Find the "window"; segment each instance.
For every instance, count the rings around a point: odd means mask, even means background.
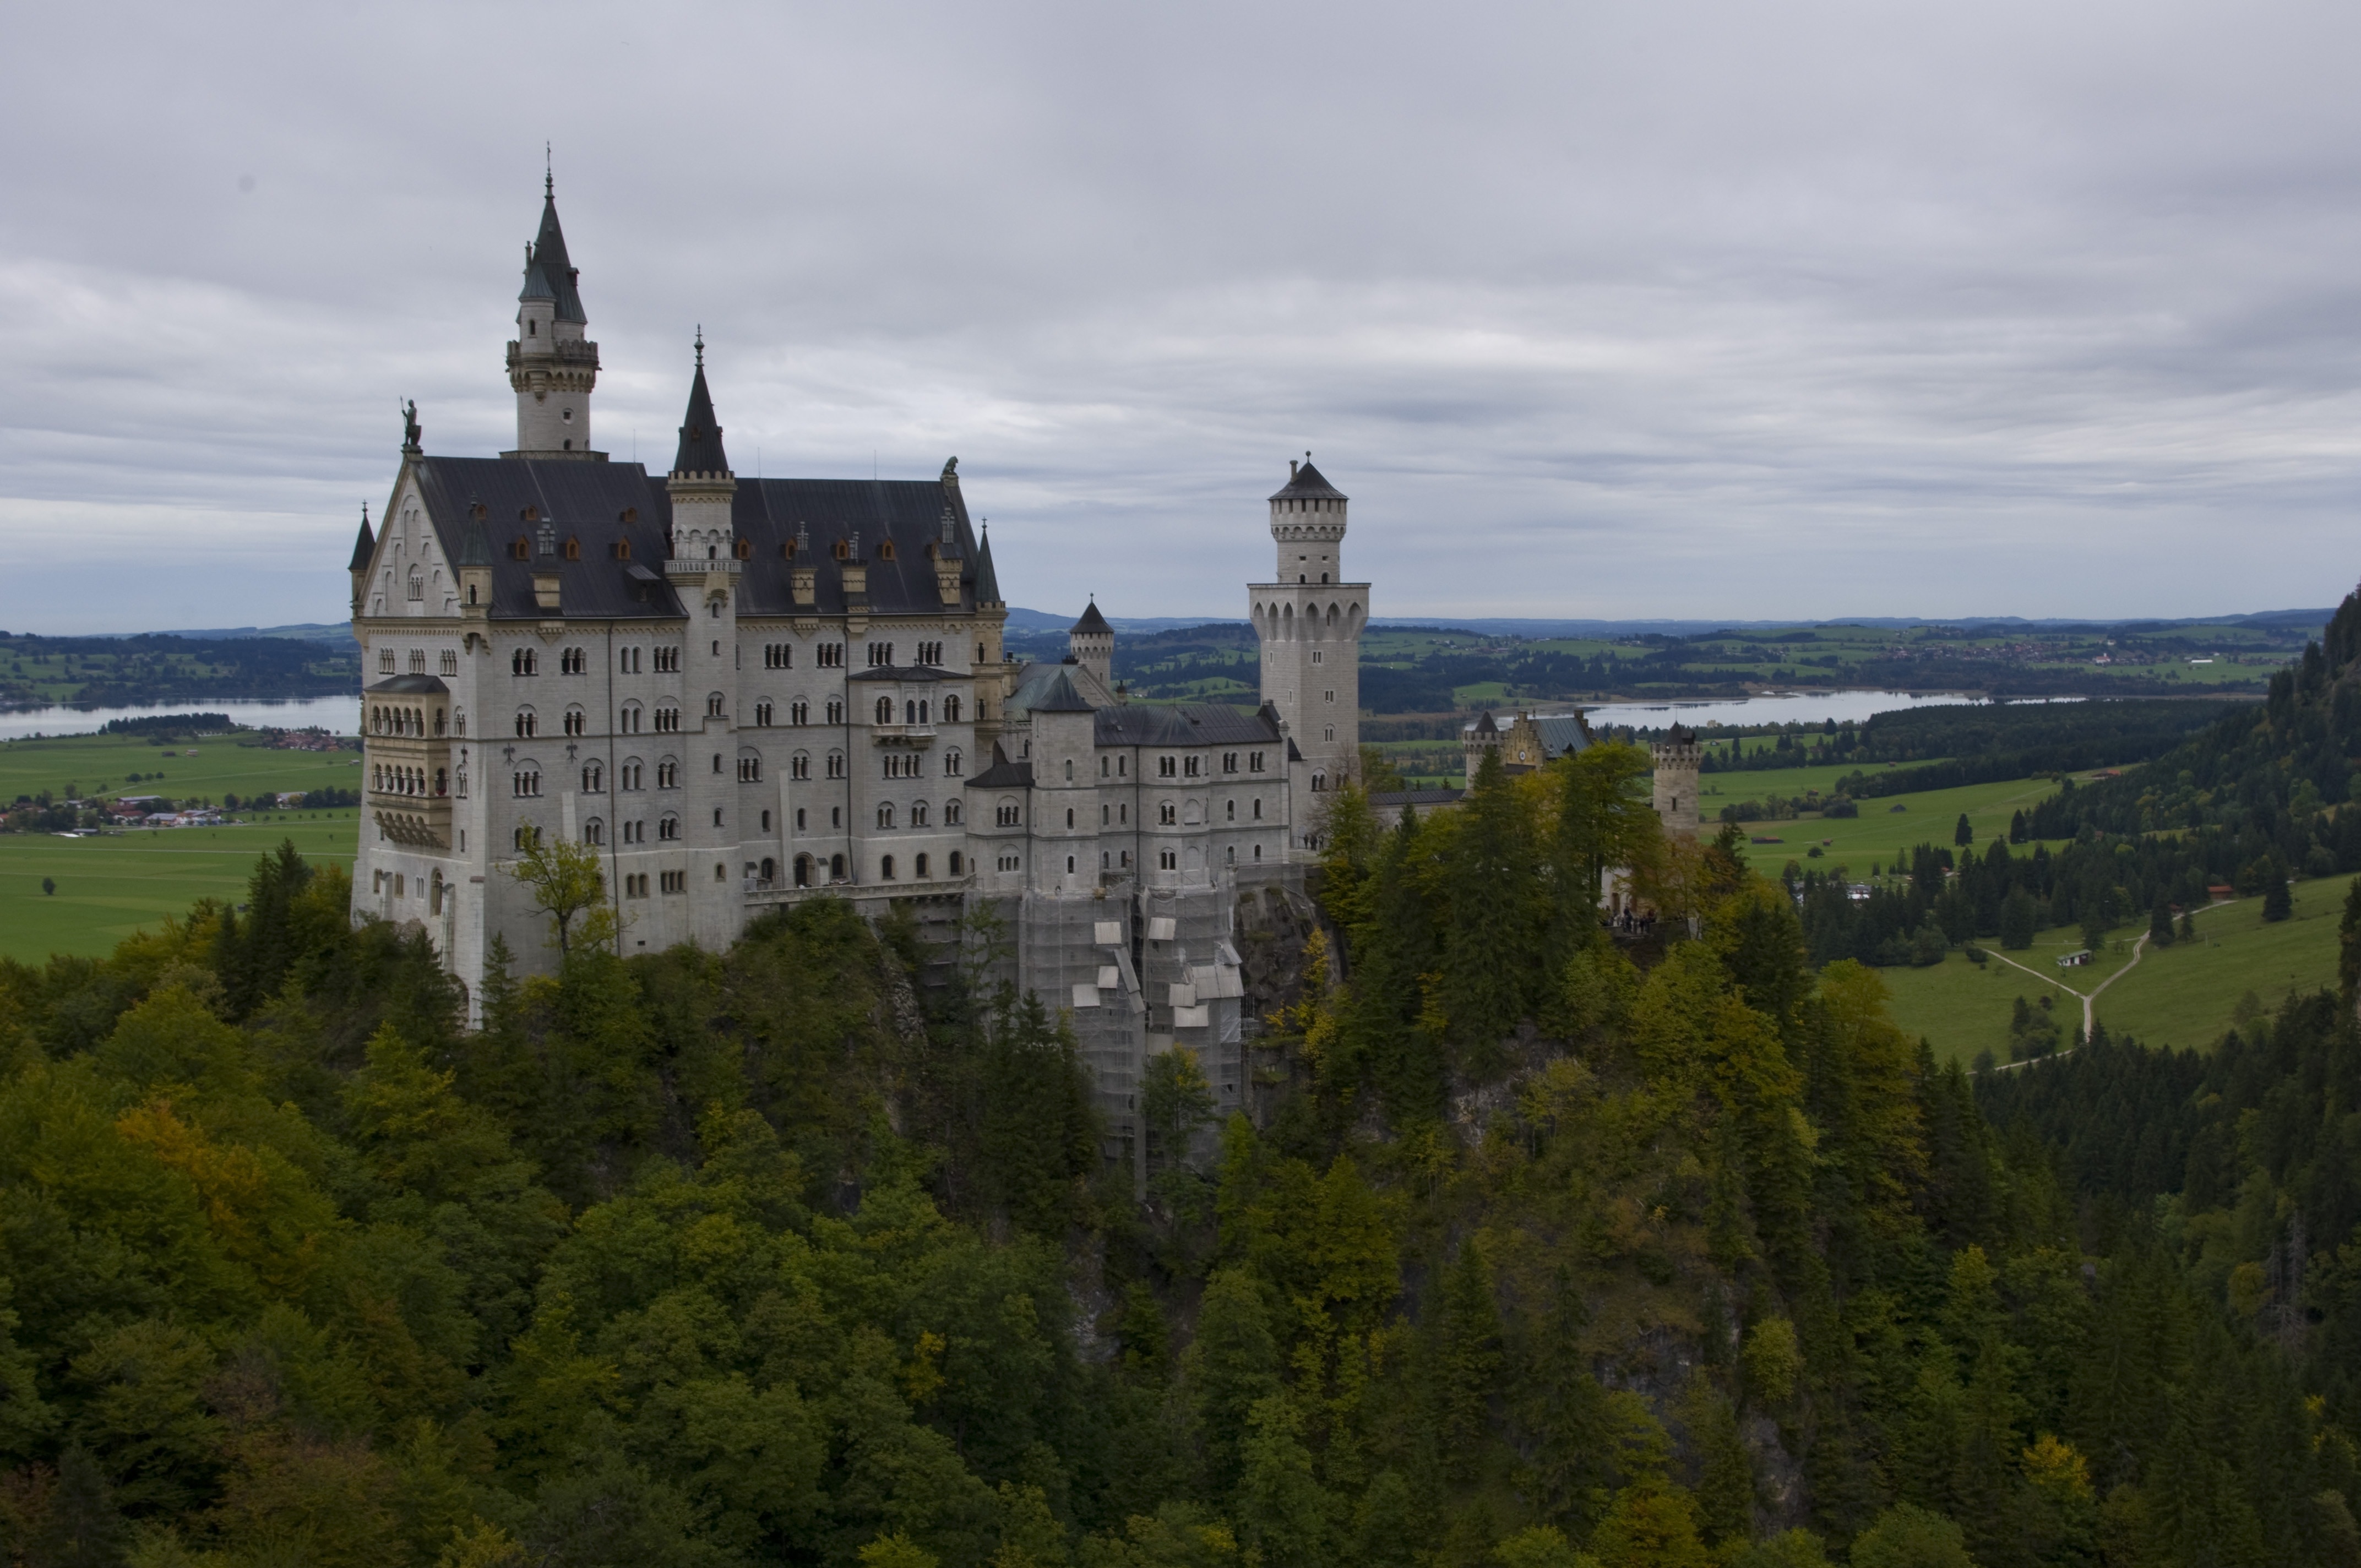
[[[1159,850],[1159,868],[1165,871],[1176,871],[1178,867],[1177,850]]]
[[[1005,872],[1013,872],[1021,869],[1021,858],[1014,855],[1002,855],[997,858],[996,863],[997,869]]]
[[[643,873],[624,876],[624,895],[629,898],[644,898],[648,896],[648,877]]]
[[[1323,651],[1314,650],[1312,654],[1312,663],[1316,665],[1324,663]]]
[[[512,772],[512,787],[514,796],[520,798],[538,797],[541,794],[541,775],[537,768],[529,765]]]
[[[765,700],[756,703],[754,711],[756,728],[772,728],[774,709],[771,702]]]
[[[826,761],[825,776],[829,779],[842,779],[849,776],[846,755],[840,751],[830,751]]]
[[[382,648],[379,654],[379,674],[390,675],[396,673],[396,653],[391,648]]]
[[[894,663],[895,644],[891,642],[872,642],[867,645],[867,661],[870,667],[891,667]]]
[[[537,652],[530,648],[519,648],[512,652],[511,664],[512,674],[522,676],[537,675]]]
[[[653,729],[659,733],[670,733],[678,732],[680,729],[680,711],[676,706],[667,703],[655,709]]]
[[[1233,822],[1236,819],[1235,807],[1236,802],[1233,799],[1225,802],[1225,820]]]
[[[1127,755],[1119,753],[1116,759],[1116,773],[1118,777],[1127,777]]]
[[[598,762],[593,762],[583,768],[581,775],[581,787],[583,793],[590,795],[603,794],[603,766]]]
[[[1202,759],[1195,755],[1191,755],[1185,759],[1184,770],[1186,776],[1193,778],[1200,776]]]
[[[764,646],[764,667],[771,669],[789,669],[793,667],[793,644],[771,643]]]
[[[568,709],[563,717],[563,729],[566,735],[577,737],[586,734],[587,718],[582,708],[576,707]]]
[[[643,843],[645,839],[645,820],[634,820],[623,824],[620,841],[626,843]]]
[[[815,652],[817,664],[821,667],[843,668],[845,645],[840,643],[823,643],[817,645]]]
[[[1111,806],[1103,804],[1101,808],[1102,814],[1102,827],[1111,826],[1113,809]]]
[[[807,752],[796,752],[790,762],[790,779],[797,781],[807,781],[810,777],[810,759]]]
[[[1076,860],[1075,856],[1068,855],[1066,859],[1066,871],[1068,874],[1072,874],[1076,869]]]
[[[1021,805],[1012,801],[1003,801],[996,808],[996,825],[1004,828],[1021,826]]]
[[[1159,757],[1158,776],[1161,778],[1171,778],[1177,776],[1178,767],[1178,758],[1169,755]]]
[[[722,808],[717,807],[713,809],[713,826],[718,828],[724,827],[724,816]]]
[[[627,704],[619,716],[619,733],[638,733],[643,729],[643,716],[642,709],[635,704]]]
[[[631,759],[623,762],[619,769],[619,787],[621,791],[636,792],[644,789],[643,773],[643,765],[638,759]]]
[[[457,653],[451,650],[440,651],[438,663],[440,674],[445,676],[455,676],[458,672]]]
[[[796,727],[807,726],[809,722],[809,705],[806,700],[798,699],[790,704],[789,714],[789,723]]]
[[[1170,801],[1159,804],[1159,820],[1160,825],[1177,825],[1177,806]]]
[[[1232,845],[1225,848],[1225,864],[1235,866],[1236,862],[1235,847]]]
[[[1110,776],[1112,770],[1112,758],[1103,755],[1101,759],[1101,765],[1100,777],[1104,778]]]
[[[1064,781],[1069,783],[1072,782],[1074,777],[1073,759],[1065,759],[1063,765]]]
[[[604,844],[604,825],[603,820],[594,817],[586,821],[583,830],[583,843],[591,846],[599,846]]]
[[[799,832],[805,830],[807,824],[807,814],[805,808],[798,807],[796,812],[795,818],[795,828]]]
[[[916,880],[926,880],[929,874],[928,855],[921,853],[915,857],[914,875]]]
[[[1265,753],[1259,751],[1249,753],[1248,771],[1252,773],[1260,773],[1265,771]]]
[[[1323,701],[1334,704],[1335,698],[1335,693],[1332,688],[1323,692]]]
[[[408,651],[408,667],[411,674],[424,674],[426,666],[425,650],[413,648]]]
[[[532,708],[521,708],[516,714],[514,721],[514,732],[517,737],[527,738],[537,735],[537,717]]]
[[[961,802],[955,799],[945,803],[943,809],[943,820],[946,826],[960,826],[963,820],[963,808]]]
[[[1261,820],[1263,813],[1262,808],[1264,802],[1258,797],[1253,801],[1252,815],[1255,820]]]
[[[561,652],[561,674],[571,675],[586,674],[588,666],[588,651],[581,648],[571,648]]]
[[[763,777],[762,760],[759,754],[749,752],[741,755],[738,762],[738,777],[740,783],[760,783]]]
[[[760,826],[763,832],[767,834],[771,829],[771,812],[766,809],[760,814]]]
[[[726,716],[726,697],[724,694],[713,693],[708,695],[706,707],[706,715],[710,718],[721,718]]]
[[[875,723],[881,726],[889,725],[893,722],[893,703],[891,697],[882,696],[875,701]]]
[[[1313,772],[1311,780],[1311,788],[1313,793],[1321,793],[1325,791],[1325,776],[1323,772]]]
[[[894,806],[890,803],[879,806],[876,816],[877,827],[881,829],[892,829],[895,825]]]
[[[959,851],[952,851],[949,857],[949,873],[955,878],[962,874],[963,855]]]
[[[659,839],[667,841],[677,840],[680,836],[678,817],[667,814],[659,820]]]
[[[652,649],[653,668],[660,673],[677,673],[680,667],[680,647],[675,646]]]
[[[661,892],[667,894],[686,894],[686,874],[685,871],[659,872]]]
[[[424,576],[421,569],[413,567],[409,576],[407,587],[407,598],[413,601],[422,601],[424,597]]]
[[[1066,827],[1070,831],[1076,827],[1075,817],[1075,811],[1069,807],[1066,811]]]
[[[672,759],[660,760],[657,765],[657,779],[656,787],[660,790],[676,789],[680,787],[678,762]]]
[[[1328,741],[1334,741],[1335,738],[1335,733],[1333,726],[1328,726],[1323,728],[1323,739]]]
[[[895,859],[891,854],[881,858],[881,881],[891,881],[895,879]]]
[[[944,771],[946,777],[963,777],[963,760],[961,751],[957,747],[946,751],[944,757]]]
[[[825,707],[825,723],[833,726],[840,726],[845,723],[845,704],[842,698],[831,698],[827,701]]]
[[[634,674],[641,672],[642,661],[642,650],[635,647],[626,647],[618,652],[618,674]]]
[[[923,641],[917,644],[917,663],[921,666],[940,667],[943,663],[942,650],[944,645],[939,641]]]
[[[464,708],[454,708],[453,714],[454,734],[464,738],[467,732],[466,717]]]
[[[1222,772],[1226,774],[1234,774],[1239,772],[1239,754],[1235,752],[1224,752],[1222,758]]]

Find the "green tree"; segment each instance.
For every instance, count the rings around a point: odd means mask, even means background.
[[[128,1532],[103,1472],[79,1442],[69,1442],[58,1457],[55,1484],[36,1523],[27,1533],[28,1561],[43,1568],[113,1568],[125,1562]]]
[[[2009,950],[2022,950],[2032,947],[2036,935],[2038,912],[2037,899],[2023,886],[2013,887],[2002,902],[2000,935],[2002,946]]]
[[[1170,1169],[1183,1164],[1192,1135],[1213,1119],[1216,1105],[1212,1089],[1194,1050],[1176,1045],[1148,1057],[1144,1094],[1144,1119],[1150,1136],[1149,1157]]]
[[[1968,1551],[1960,1526],[1941,1515],[1905,1502],[1887,1509],[1853,1543],[1850,1559],[1851,1568],[1977,1568]]]
[[[1712,1558],[1698,1536],[1692,1500],[1686,1491],[1665,1481],[1649,1479],[1620,1489],[1588,1541],[1588,1552],[1601,1568],[1709,1568]]]
[[[1196,1337],[1183,1356],[1183,1374],[1211,1492],[1224,1497],[1236,1490],[1242,1465],[1241,1446],[1253,1410],[1263,1400],[1280,1392],[1279,1354],[1259,1288],[1248,1270],[1235,1266],[1214,1273],[1202,1297]]]
[[[1546,905],[1521,803],[1494,749],[1488,749],[1460,809],[1458,840],[1444,870],[1450,922],[1446,929],[1441,998],[1452,1035],[1458,1042],[1487,1055],[1532,1009]]]
[[[1261,1548],[1266,1561],[1316,1568],[1330,1561],[1330,1536],[1334,1522],[1334,1502],[1316,1478],[1312,1454],[1302,1440],[1302,1418],[1290,1398],[1283,1393],[1267,1397],[1252,1406],[1242,1447],[1236,1512],[1244,1541]]]
[[[570,841],[558,835],[530,832],[517,858],[508,867],[511,874],[528,890],[533,907],[553,919],[555,943],[562,955],[569,955],[577,942],[589,948],[611,945],[620,932],[618,913],[608,898],[601,857],[596,849]]]
[[[1974,832],[1967,814],[1963,810],[1958,817],[1954,831],[1954,845],[1958,847],[1970,846],[1973,841]]]
[[[41,882],[41,890],[45,895],[54,895],[57,884],[52,877],[44,876]]]
[[[2268,877],[2264,886],[2261,917],[2264,922],[2276,922],[2289,919],[2292,914],[2292,894],[2285,866],[2274,860],[2269,862]]]
[[[2159,948],[2170,946],[2174,938],[2174,929],[2169,905],[2160,899],[2153,905],[2147,935],[2149,942]]]

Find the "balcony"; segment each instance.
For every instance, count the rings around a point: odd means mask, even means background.
[[[686,579],[714,576],[735,576],[742,573],[744,563],[734,557],[715,556],[705,558],[670,558],[663,564],[664,574],[668,578]]]
[[[873,724],[869,728],[873,737],[879,744],[920,747],[931,745],[937,735],[936,726],[931,723],[895,723],[891,724]]]

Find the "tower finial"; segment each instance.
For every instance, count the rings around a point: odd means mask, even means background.
[[[545,198],[554,199],[554,160],[550,142],[544,141],[545,168],[544,187]]]
[[[702,360],[703,345],[700,323],[697,326],[695,340],[696,362],[697,369],[702,369]]]

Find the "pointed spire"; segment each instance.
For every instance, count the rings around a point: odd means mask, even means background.
[[[471,505],[468,518],[463,527],[456,565],[462,568],[474,567],[489,567],[492,564],[492,553],[480,505]]]
[[[528,250],[524,282],[519,300],[544,298],[555,301],[556,320],[586,324],[587,319],[577,291],[578,270],[572,267],[554,200],[554,176],[545,176],[544,205],[538,236]]]
[[[1070,630],[1070,635],[1092,635],[1113,636],[1113,629],[1097,608],[1093,595],[1085,611]]]
[[[376,540],[370,526],[367,503],[363,502],[357,537],[349,569],[356,572],[367,570],[372,562]]]
[[[980,541],[975,580],[975,597],[978,604],[996,604],[1002,601],[989,542],[988,522],[986,519]]]
[[[684,423],[679,429],[679,442],[670,472],[676,474],[705,473],[729,473],[729,465],[722,443],[722,431],[716,419],[706,378],[700,325],[696,343],[697,361]]]

